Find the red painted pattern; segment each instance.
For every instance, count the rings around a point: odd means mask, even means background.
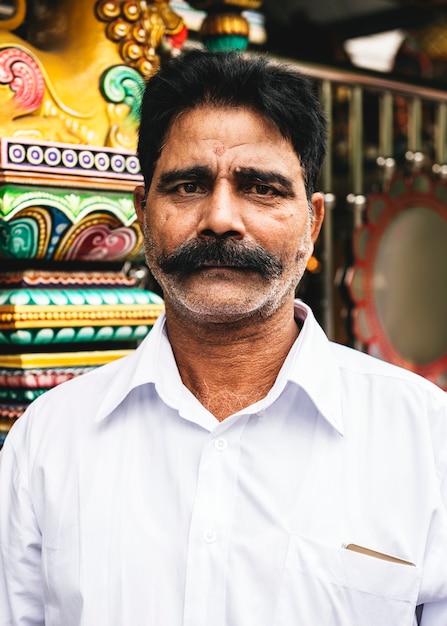
[[[15,48],[5,48],[0,50],[0,83],[8,85],[15,94],[14,101],[21,112],[30,112],[35,110],[42,104],[45,87],[44,79],[41,71],[37,63],[29,54],[22,50]]]

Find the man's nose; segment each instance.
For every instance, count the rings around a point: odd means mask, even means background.
[[[198,226],[198,233],[199,237],[215,237],[220,238],[231,237],[239,239],[243,238],[245,234],[245,228],[242,211],[242,200],[229,184],[225,182],[215,186],[210,194],[204,200]]]

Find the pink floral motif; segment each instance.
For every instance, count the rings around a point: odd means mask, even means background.
[[[15,93],[15,101],[19,110],[29,112],[35,110],[42,104],[45,86],[43,76],[39,67],[36,62],[29,54],[22,50],[15,48],[5,48],[0,50],[0,83],[9,85],[11,90]]]
[[[137,236],[134,230],[130,228],[123,227],[112,230],[107,226],[103,225],[95,225],[87,228],[81,233],[77,237],[68,251],[65,259],[70,260],[95,261],[106,261],[117,260],[125,257],[131,253],[137,242]]]

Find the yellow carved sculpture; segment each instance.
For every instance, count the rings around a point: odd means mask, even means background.
[[[13,137],[131,149],[135,148],[139,98],[145,79],[157,68],[159,61],[157,50],[164,37],[168,36],[181,43],[186,35],[183,20],[173,12],[166,0],[45,0],[40,0],[27,28],[26,40],[13,33],[23,21],[26,11],[25,0],[16,0],[13,12],[0,21],[0,136]]]

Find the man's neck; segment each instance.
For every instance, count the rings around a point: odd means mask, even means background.
[[[273,385],[288,353],[299,333],[299,329],[293,317],[293,308],[287,307],[266,320],[258,320],[242,324],[207,324],[178,317],[167,309],[167,330],[182,381],[195,397],[220,421],[265,397]]]

